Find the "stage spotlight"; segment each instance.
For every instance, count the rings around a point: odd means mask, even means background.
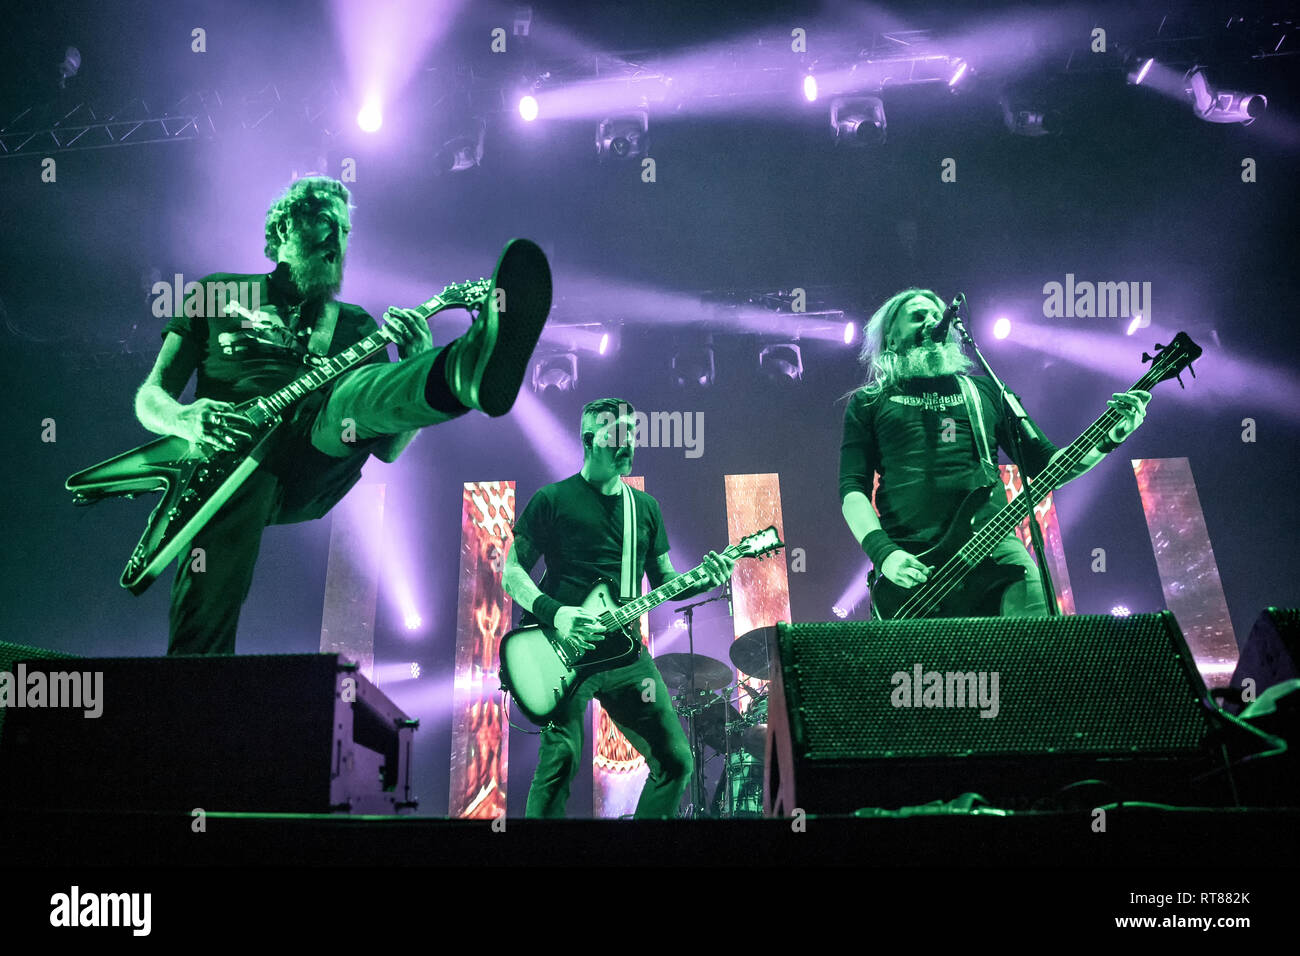
[[[531,379],[533,390],[539,394],[574,390],[578,377],[578,356],[572,352],[546,354],[533,362]]]
[[[1126,335],[1132,336],[1138,329],[1142,327],[1142,318],[1140,314],[1133,315],[1133,317],[1126,331]]]
[[[648,147],[648,112],[638,111],[628,115],[608,118],[600,122],[596,136],[596,146],[599,158],[602,163],[612,160],[621,161],[636,159],[646,154]]]
[[[410,677],[413,679],[418,679],[421,674],[421,669],[418,662],[410,662]]]
[[[434,170],[436,174],[453,173],[479,166],[483,157],[486,126],[485,121],[480,118],[472,118],[464,123],[443,145],[434,158]]]
[[[58,85],[60,89],[65,88],[66,80],[72,78],[78,73],[81,63],[81,55],[78,49],[70,46],[65,51],[65,57],[58,67],[60,77]]]
[[[602,356],[606,354],[610,340],[609,332],[604,332],[601,336],[598,348],[598,354],[602,355]]]
[[[416,630],[422,625],[422,617],[416,611],[407,611],[404,616],[404,621],[405,625],[408,630]]]
[[[1129,73],[1128,81],[1132,85],[1140,85],[1148,74],[1154,62],[1154,58],[1145,58],[1136,73]]]
[[[1115,616],[1120,617],[1125,617],[1130,616],[1131,612],[1127,606],[1123,605],[1117,605],[1112,607],[1110,613]]]
[[[1003,339],[1007,338],[1011,330],[1011,325],[1010,320],[1004,317],[1000,317],[994,322],[993,333],[996,339]]]
[[[836,144],[857,147],[879,146],[885,142],[887,125],[883,101],[876,97],[856,97],[852,98],[837,98],[832,103],[830,113],[831,126],[835,130]]]
[[[818,97],[818,85],[816,77],[811,74],[807,74],[803,79],[802,88],[805,99],[809,102],[815,102]]]
[[[1204,68],[1194,67],[1184,78],[1187,84],[1186,93],[1191,97],[1194,113],[1204,121],[1216,123],[1239,123],[1250,126],[1267,108],[1267,98],[1261,94],[1247,94],[1236,91],[1211,89]]]
[[[519,112],[523,120],[530,122],[535,120],[538,115],[538,101],[532,94],[521,96],[518,106]]]
[[[531,6],[525,5],[518,5],[515,9],[513,24],[513,35],[517,37],[529,37],[533,18],[533,11]]]
[[[848,610],[840,606],[837,605],[832,607],[832,612],[837,618],[844,619],[848,617]]]
[[[1003,96],[999,101],[1003,115],[1004,123],[1012,134],[1028,137],[1037,137],[1059,133],[1061,125],[1061,118],[1058,112],[1045,110],[1039,106],[1018,102],[1013,97]]]
[[[953,73],[947,84],[950,89],[956,86],[957,83],[965,76],[968,71],[968,64],[962,58],[958,58],[954,61],[955,67]]]
[[[794,343],[778,343],[763,347],[759,355],[759,366],[765,377],[774,382],[796,382],[802,379],[803,368],[800,347]]]
[[[680,347],[673,356],[671,365],[674,384],[680,388],[698,387],[707,388],[713,385],[715,377],[714,351],[711,345]]]
[[[843,333],[843,340],[844,344],[849,345],[853,344],[856,334],[856,323],[853,321],[847,321],[844,326]]]
[[[368,98],[358,113],[356,120],[359,126],[363,131],[371,133],[376,132],[382,124],[382,112],[378,99],[372,96]]]

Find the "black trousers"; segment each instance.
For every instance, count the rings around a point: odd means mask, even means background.
[[[554,716],[551,725],[542,732],[538,764],[527,796],[526,817],[563,818],[581,754],[587,705],[593,697],[599,700],[615,723],[646,760],[650,772],[634,813],[637,818],[675,818],[683,794],[690,781],[694,767],[689,745],[671,701],[670,693],[648,651],[643,646],[637,661],[623,667],[593,675],[585,680]]]

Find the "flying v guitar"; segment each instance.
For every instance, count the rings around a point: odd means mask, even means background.
[[[230,449],[202,447],[179,436],[164,436],[70,476],[64,486],[74,494],[74,505],[89,505],[111,496],[131,496],[160,490],[163,496],[151,514],[146,527],[121,576],[120,585],[137,595],[142,594],[254,471],[269,452],[271,437],[284,420],[284,412],[299,400],[366,361],[393,341],[385,326],[270,395],[249,400],[233,410],[253,423],[252,437]],[[469,309],[482,305],[492,284],[487,278],[450,286],[417,309],[423,319],[453,306]]]

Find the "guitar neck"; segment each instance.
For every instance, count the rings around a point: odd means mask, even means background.
[[[1031,483],[1032,495],[1022,492],[1017,495],[969,540],[957,553],[961,560],[972,567],[983,559],[1032,512],[1034,507],[1054,490],[1064,484],[1080,464],[1122,419],[1121,413],[1110,407],[1056,457]],[[1131,388],[1150,391],[1161,379],[1154,367],[1145,374]]]
[[[708,581],[709,575],[702,562],[694,568],[675,577],[649,592],[619,607],[611,612],[616,627],[621,628],[634,621],[655,607],[680,595]],[[723,553],[735,558],[739,550],[729,547]]]
[[[278,415],[295,402],[357,366],[385,348],[391,340],[381,328],[334,357],[324,360],[308,372],[263,399],[266,405]],[[446,306],[442,297],[436,296],[414,310],[424,320]]]

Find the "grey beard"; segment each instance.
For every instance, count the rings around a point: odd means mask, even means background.
[[[911,348],[901,354],[898,361],[898,380],[904,380],[920,377],[935,377],[963,372],[970,367],[970,362],[956,342],[945,342],[940,344],[933,343]]]
[[[331,298],[341,290],[341,268],[339,279],[333,279],[332,270],[327,271],[316,260],[290,262],[290,271],[293,282],[303,296],[308,299],[323,295]]]

